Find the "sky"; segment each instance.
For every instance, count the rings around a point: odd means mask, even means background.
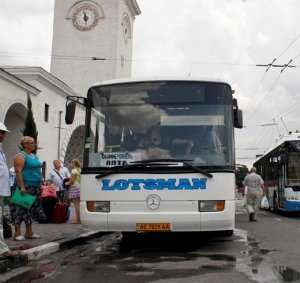
[[[245,129],[236,130],[236,153],[237,163],[251,165],[256,155],[262,153],[289,131],[300,130],[299,107],[300,109],[300,91],[299,68],[287,68],[281,73],[281,68],[270,68],[267,73],[265,68],[259,67],[255,64],[267,64],[277,57],[276,64],[287,64],[291,58],[296,66],[300,65],[300,27],[299,20],[300,0],[294,0],[151,0],[137,0],[142,13],[134,22],[133,45],[133,76],[164,75],[205,77],[225,80],[230,83],[235,91],[234,95],[238,100],[239,106],[243,111]],[[30,65],[41,66],[48,70],[51,54],[52,28],[54,0],[0,0],[0,65]]]

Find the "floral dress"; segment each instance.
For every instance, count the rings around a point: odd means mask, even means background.
[[[11,219],[12,224],[19,225],[23,222],[27,225],[31,224],[33,220],[42,221],[46,219],[40,200],[40,187],[42,180],[41,167],[42,169],[42,163],[35,154],[29,154],[23,151],[19,154],[22,154],[25,160],[24,167],[22,172],[23,180],[25,185],[26,193],[36,196],[36,200],[30,209],[27,209],[17,205],[13,204],[12,203],[10,207]],[[14,193],[16,187],[14,187],[11,193]]]

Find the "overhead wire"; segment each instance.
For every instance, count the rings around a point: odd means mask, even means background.
[[[256,87],[256,92],[258,91],[260,87],[266,76],[267,71],[271,68],[273,63],[274,65],[275,61],[277,61],[297,42],[300,37],[300,34],[296,36],[288,45],[279,55],[280,56],[275,57],[270,65],[271,66],[268,66],[267,70],[262,77],[262,78],[259,83],[257,89]],[[264,100],[273,89],[278,82],[281,75],[284,69],[282,69],[279,75],[274,82],[269,90],[263,98],[256,103],[253,111],[249,113],[251,114],[251,115],[249,119],[252,119],[257,110],[258,105]],[[294,61],[300,56],[300,52],[294,59],[290,60],[289,64],[286,65],[288,65],[293,61]]]
[[[98,56],[78,56],[74,55],[50,54],[40,54],[13,52],[6,52],[0,51],[0,57],[30,57],[34,58],[41,57],[46,57],[50,59],[52,58],[60,60],[74,60],[101,61],[99,60],[106,61],[121,61],[121,58],[110,58],[103,56],[102,57]],[[255,64],[220,61],[202,61],[195,59],[189,60],[192,64],[213,65],[220,65],[236,67],[256,67]],[[174,59],[164,58],[157,58],[159,59],[151,58],[144,58],[130,59],[130,60],[125,58],[125,61],[137,62],[142,61],[157,61],[161,62],[165,61],[170,62],[175,61]]]
[[[292,105],[292,109],[287,109],[283,111],[285,112],[281,113],[277,113],[274,117],[274,118],[279,117],[285,117],[290,114],[296,111],[299,106],[300,102],[295,102],[297,103]],[[299,52],[296,56],[289,60],[291,61],[295,61],[300,57],[300,53]],[[300,38],[300,35],[299,35],[297,39]]]
[[[251,116],[247,119],[251,120],[254,116],[258,110],[257,111],[257,106],[261,104],[268,96],[274,88],[278,82],[282,74],[281,71],[273,82],[270,88],[269,89],[262,98],[258,100],[255,104],[254,110],[255,111],[251,112]]]

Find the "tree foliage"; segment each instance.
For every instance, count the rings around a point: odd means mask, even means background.
[[[246,168],[248,167],[244,165],[240,165],[236,167],[236,185],[241,186],[242,186],[242,183],[245,177],[249,172],[248,168]]]
[[[27,114],[25,122],[25,127],[23,131],[23,135],[25,136],[29,136],[33,138],[34,138],[35,141],[37,141],[38,133],[34,118],[32,110],[32,103],[29,93],[27,96]]]

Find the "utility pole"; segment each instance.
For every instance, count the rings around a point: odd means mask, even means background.
[[[62,128],[61,125],[62,119],[62,115],[63,111],[60,110],[59,112],[59,116],[58,127],[57,126],[58,130],[58,140],[57,155],[57,159],[60,160],[61,143],[61,132]]]

